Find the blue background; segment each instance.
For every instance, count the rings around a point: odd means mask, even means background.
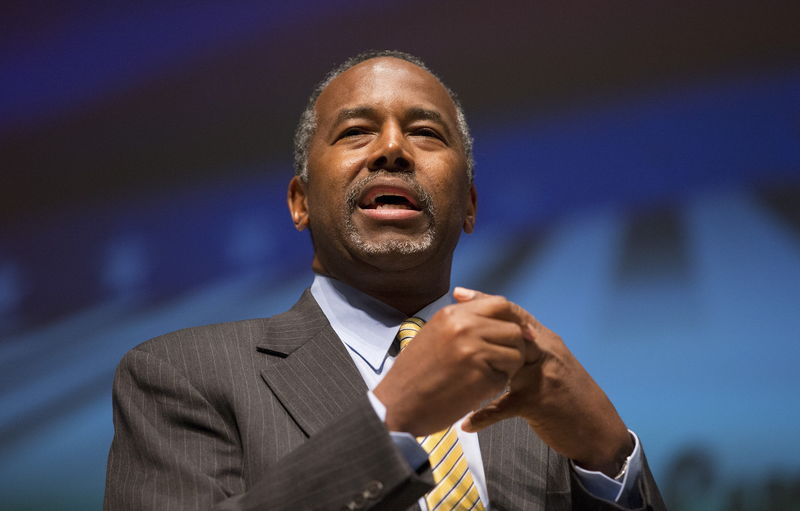
[[[457,253],[453,282],[512,297],[562,336],[642,439],[671,510],[800,509],[800,373],[800,16],[794,2],[552,3],[297,1],[292,3],[184,1],[175,2],[27,2],[0,7],[0,162],[0,493],[4,509],[96,509],[101,507],[107,450],[112,436],[110,390],[114,367],[123,353],[143,340],[182,327],[273,314],[288,308],[310,282],[310,242],[292,229],[285,207],[285,188],[291,173],[291,134],[309,91],[331,66],[366,48],[395,48],[421,55],[461,96],[476,139],[479,220],[476,233],[463,239]]]

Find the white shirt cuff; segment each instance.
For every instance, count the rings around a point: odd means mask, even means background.
[[[584,486],[593,496],[631,507],[636,507],[642,498],[638,492],[638,481],[642,471],[642,454],[639,440],[636,434],[629,430],[634,440],[634,449],[630,456],[627,468],[619,479],[612,478],[601,472],[583,469],[570,461],[572,468]]]

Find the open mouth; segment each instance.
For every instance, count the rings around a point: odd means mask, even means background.
[[[420,211],[421,209],[417,201],[410,192],[398,187],[390,186],[380,186],[369,189],[358,204],[361,209],[374,210],[401,210]]]

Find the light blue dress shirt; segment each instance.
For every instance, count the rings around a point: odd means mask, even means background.
[[[317,274],[311,287],[311,292],[336,333],[345,345],[369,390],[369,398],[379,418],[385,419],[386,411],[384,406],[371,392],[392,366],[395,357],[390,354],[390,348],[402,322],[407,318],[403,313],[337,280]],[[588,491],[598,497],[623,504],[636,503],[638,495],[636,483],[641,472],[641,451],[637,436],[631,432],[636,443],[624,476],[617,481],[599,472],[585,470],[572,464],[574,470]],[[463,418],[456,423],[455,428],[483,504],[490,509],[477,434],[464,432],[460,427]],[[427,454],[409,433],[392,432],[392,437],[412,467],[419,467],[427,458]],[[453,302],[451,295],[446,294],[413,315],[428,321],[437,311]],[[424,499],[420,499],[421,509],[426,510]]]

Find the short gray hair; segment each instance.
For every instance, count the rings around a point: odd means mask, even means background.
[[[463,109],[455,93],[443,83],[441,79],[427,67],[425,63],[417,57],[404,52],[393,50],[370,50],[349,58],[329,72],[325,77],[315,88],[311,94],[297,126],[294,137],[294,157],[295,175],[300,177],[304,181],[308,181],[308,163],[310,143],[317,126],[317,121],[315,111],[316,102],[323,90],[337,77],[345,71],[367,60],[384,57],[391,57],[406,61],[415,65],[434,76],[444,88],[453,102],[456,110],[457,129],[464,150],[464,154],[467,164],[466,172],[471,183],[474,175],[473,142]]]

